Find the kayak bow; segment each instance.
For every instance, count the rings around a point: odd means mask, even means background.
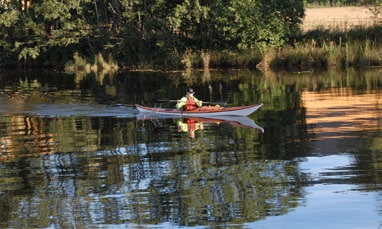
[[[209,117],[226,115],[233,116],[247,116],[255,111],[260,108],[264,104],[260,103],[261,104],[257,104],[245,106],[230,107],[208,106],[203,106],[194,110],[190,111],[184,111],[172,108],[166,108],[148,107],[136,104],[136,108],[142,113],[154,114],[161,115],[178,116],[189,117]]]

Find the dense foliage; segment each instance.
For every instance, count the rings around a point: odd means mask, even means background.
[[[179,0],[175,1],[163,0],[43,0],[10,0],[0,2],[0,56],[2,65],[8,64],[12,65],[22,63],[26,65],[62,66],[65,62],[73,58],[74,52],[89,58],[101,53],[105,56],[111,55],[122,65],[130,67],[163,67],[176,68],[186,52],[205,52],[225,50],[244,50],[252,49],[261,51],[265,47],[279,47],[289,42],[298,31],[304,14],[303,0],[219,0],[215,1],[193,0]]]

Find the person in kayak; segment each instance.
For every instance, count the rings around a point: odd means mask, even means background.
[[[202,105],[202,101],[194,97],[194,92],[192,88],[190,88],[187,90],[187,94],[179,100],[177,100],[176,108],[180,109],[181,108],[183,107],[183,110],[188,111],[196,109],[197,107],[201,107]]]

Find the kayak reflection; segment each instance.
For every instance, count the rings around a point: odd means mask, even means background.
[[[212,124],[219,125],[222,123],[228,123],[231,125],[246,128],[256,129],[261,132],[264,132],[264,129],[256,124],[253,120],[247,117],[243,116],[217,116],[216,118],[192,117],[182,118],[178,119],[177,124],[177,128],[178,132],[187,132],[190,138],[195,138],[195,132],[199,130],[203,130],[206,124]],[[164,116],[159,115],[157,116],[148,116],[140,114],[137,117],[138,120],[143,120],[166,119],[174,119],[174,117]]]
[[[195,131],[197,130],[201,130],[205,127],[204,126],[203,122],[196,120],[192,118],[188,118],[184,120],[179,120],[177,123],[178,128],[178,132],[188,132],[190,138],[195,138]]]

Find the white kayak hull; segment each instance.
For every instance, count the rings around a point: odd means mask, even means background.
[[[161,115],[183,117],[205,117],[228,116],[247,116],[254,112],[258,109],[264,104],[261,103],[259,104],[245,106],[233,107],[226,107],[204,106],[191,111],[184,111],[176,109],[165,108],[147,107],[139,105],[136,105],[136,108],[142,113],[149,114],[154,115],[152,114]]]

